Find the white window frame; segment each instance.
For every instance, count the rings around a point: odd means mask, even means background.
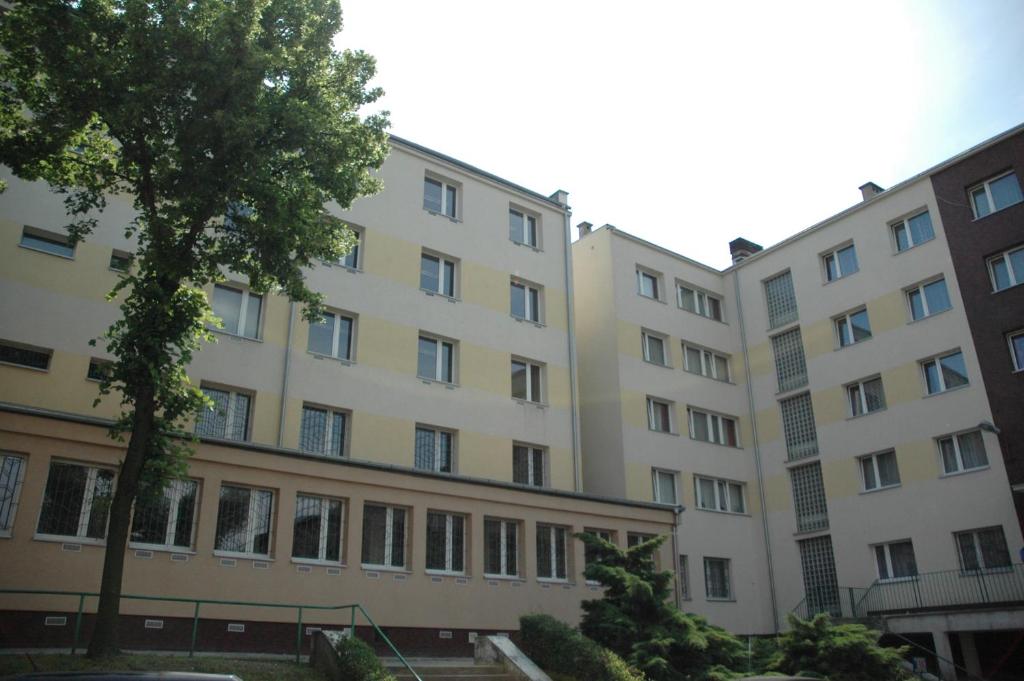
[[[325,456],[346,458],[348,454],[348,441],[351,424],[351,412],[347,410],[334,408],[311,403],[303,402],[302,407],[303,413],[306,409],[324,412],[328,415],[324,431],[324,437],[321,448]],[[341,415],[345,424],[341,442],[341,452],[336,454],[329,451],[329,446],[333,439],[334,431],[334,415]],[[320,452],[302,449],[301,445],[303,441],[302,426],[306,421],[300,417],[299,450],[306,452],[320,454]]]
[[[424,176],[424,185],[423,208],[432,214],[440,215],[456,221],[460,220],[461,216],[459,208],[461,188],[462,189],[461,185],[429,173]],[[428,181],[441,186],[441,210],[437,211],[426,205],[426,182]],[[450,190],[454,193],[454,198],[450,197]],[[454,205],[451,204],[454,199]]]
[[[421,379],[451,385],[457,385],[457,360],[456,349],[457,345],[455,341],[442,338],[421,331],[418,335],[417,344],[417,377]],[[426,376],[419,374],[419,364],[418,360],[419,344],[421,340],[432,341],[435,345],[435,364],[433,376]],[[443,379],[444,357],[443,349],[445,345],[449,346],[451,361],[451,375],[450,380]]]
[[[522,576],[519,567],[519,555],[521,551],[522,538],[519,532],[519,521],[490,517],[484,517],[485,533],[487,521],[499,523],[500,561],[501,572],[497,573],[484,572],[484,578],[490,578],[518,579]],[[508,547],[507,540],[509,530],[516,534],[516,551],[514,556],[508,556]],[[514,574],[508,570],[511,564],[515,569]],[[484,543],[486,547],[486,534]],[[487,562],[485,557],[484,566]]]
[[[661,274],[638,265],[636,268],[637,286],[637,294],[642,297],[652,300],[662,301],[663,297],[663,279]],[[652,286],[654,295],[649,295],[644,292],[644,285],[645,277],[653,282]]]
[[[539,446],[516,442],[513,442],[513,469],[515,469],[515,449],[520,448],[525,449],[527,454],[527,476],[528,482],[525,483],[513,480],[514,484],[523,484],[532,487],[549,487],[548,456],[547,448]],[[541,465],[540,475],[542,482],[539,486],[533,483],[536,471],[535,454],[540,453]],[[516,471],[513,470],[513,478]]]
[[[129,547],[178,552],[190,552],[195,545],[195,537],[197,529],[198,512],[202,488],[200,479],[187,478],[184,480],[195,484],[196,495],[192,512],[192,523],[188,546],[182,546],[173,543],[177,528],[178,512],[184,493],[183,485],[174,485],[170,498],[170,505],[167,522],[164,533],[165,542],[158,544],[131,541],[131,531],[134,525],[137,508],[133,508],[132,517],[129,527]]]
[[[716,557],[704,557],[705,585],[706,600],[711,601],[735,601],[734,592],[732,586],[732,580],[731,559]],[[711,585],[708,579],[708,569],[709,561],[716,561],[721,562],[724,566],[725,583],[728,593],[724,596],[712,596],[707,588]]]
[[[543,324],[543,288],[533,284],[513,277],[510,281],[510,315],[515,319],[523,321],[531,322],[535,324]],[[525,316],[518,316],[512,311],[511,294],[512,287],[523,289]],[[533,301],[534,297],[536,298],[536,306]]]
[[[1021,329],[1007,334],[1007,338],[1012,364],[1014,368],[1014,372],[1024,371],[1024,356],[1019,356],[1016,351],[1014,344],[1014,340],[1021,337],[1024,337],[1024,329]]]
[[[277,496],[274,490],[266,488],[228,482],[221,482],[221,489],[228,487],[239,489],[247,489],[249,493],[248,507],[246,519],[246,550],[241,552],[215,548],[214,555],[219,556],[262,559],[270,557],[274,545],[275,515]],[[257,492],[268,492],[270,496],[267,531],[267,554],[255,553],[255,544],[256,534],[252,530],[259,504]],[[220,506],[220,498],[218,493],[218,516],[215,525],[215,536],[214,547],[217,543],[216,526],[219,522]]]
[[[852,275],[859,271],[859,260],[856,253],[855,245],[852,241],[843,245],[834,248],[827,252],[821,254],[821,260],[826,283],[834,282]],[[849,249],[853,251],[854,260],[856,261],[857,268],[850,272],[843,271],[839,256],[839,253]],[[836,276],[830,278],[829,267],[829,260],[831,257],[836,272]]]
[[[27,344],[4,340],[0,340],[0,346],[6,347],[15,350],[22,350],[42,355],[46,355],[46,367],[39,367],[14,361],[0,360],[0,366],[7,366],[16,367],[33,371],[49,372],[53,358],[53,350]]]
[[[845,348],[870,340],[873,336],[873,332],[870,327],[870,317],[868,317],[868,337],[858,340],[854,337],[852,317],[862,312],[867,313],[867,309],[865,305],[833,318],[833,323],[838,341],[838,348]],[[843,325],[845,325],[846,332],[844,337]]]
[[[910,225],[911,220],[929,213],[929,209],[925,209],[891,223],[890,224],[890,231],[895,249],[896,254],[905,252],[935,239],[934,232],[934,223],[932,223],[932,236],[928,239],[921,241],[914,241],[913,235]],[[896,232],[901,229],[905,231],[907,244],[907,248],[901,250],[899,247],[899,239]],[[929,215],[929,223],[931,221]]]
[[[641,331],[643,357],[644,361],[658,366],[671,368],[669,338],[663,334],[651,331],[645,329]],[[661,342],[663,362],[658,362],[652,359],[650,343],[653,340]]]
[[[739,422],[736,417],[728,416],[694,407],[688,407],[689,434],[690,438],[696,441],[737,448],[741,447],[739,427]],[[706,419],[709,440],[703,440],[695,437],[694,421],[699,415]],[[726,433],[724,425],[726,421],[732,421],[736,444],[732,445],[727,442]],[[714,439],[714,433],[718,432],[718,440]]]
[[[457,470],[456,463],[456,431],[448,429],[431,426],[417,423],[415,427],[414,432],[414,469],[419,470],[431,470],[438,473],[454,474]],[[417,436],[419,431],[430,432],[433,434],[433,463],[430,469],[416,467],[415,463],[416,453],[416,444]],[[441,470],[442,459],[441,458],[440,445],[442,434],[446,434],[450,439],[450,446],[451,450],[450,455],[451,460],[450,462],[451,472],[446,472]]]
[[[87,537],[89,521],[96,493],[96,486],[98,474],[101,470],[112,473],[111,484],[111,502],[116,489],[118,480],[116,471],[105,466],[58,459],[51,459],[47,472],[47,478],[43,490],[49,481],[49,477],[52,473],[52,464],[56,464],[76,466],[87,470],[86,482],[81,505],[79,509],[76,535],[59,535],[43,533],[38,531],[45,505],[41,504],[36,526],[36,538],[55,540],[64,539],[72,539],[75,543],[104,545],[109,527],[110,513],[108,509],[107,519],[102,538]]]
[[[1006,541],[1005,532],[1001,525],[990,526],[959,531],[953,533],[954,545],[962,574],[970,574],[1008,572],[1013,570],[1012,556],[1009,552],[1009,546]],[[995,530],[999,530],[1003,537],[1003,543],[1007,550],[1008,565],[1002,566],[989,566],[985,564],[984,554],[982,550],[979,533],[988,530]],[[969,568],[964,565],[959,539],[960,535],[970,535],[972,546],[978,566],[977,568]]]
[[[445,558],[445,569],[431,568],[425,568],[425,572],[429,574],[450,575],[466,575],[466,529],[469,521],[465,515],[443,511],[431,510],[428,513],[428,523],[425,528],[429,527],[429,514],[443,515],[446,521],[444,554]],[[454,537],[453,526],[455,517],[461,518],[463,522],[462,562],[463,570],[453,570],[454,556]],[[429,552],[429,546],[424,550]]]
[[[542,531],[550,531],[550,554],[552,575],[547,576],[541,575],[539,556],[537,562],[537,581],[543,582],[568,583],[570,574],[569,565],[569,553],[571,546],[569,542],[570,528],[559,525],[544,523],[537,523],[536,527],[537,537],[541,535]],[[562,566],[566,577],[558,577],[557,545],[556,538],[559,530],[563,531],[563,554],[564,562]]]
[[[964,465],[964,461],[959,442],[959,438],[964,435],[975,432],[982,433],[978,428],[940,436],[935,439],[939,457],[939,462],[943,472],[943,477],[983,470],[990,468],[989,453],[984,446],[984,438],[982,434],[981,438],[982,446],[986,461],[985,464],[968,468]],[[956,470],[950,471],[946,469],[945,462],[945,458],[942,454],[942,447],[941,443],[946,440],[951,440],[953,445],[954,453],[957,466]]]
[[[346,503],[344,499],[316,494],[297,492],[296,497],[296,506],[302,497],[320,500],[320,527],[317,551],[318,558],[295,557],[294,531],[293,536],[291,562],[296,563],[327,564],[332,565],[344,565],[345,553],[345,543]],[[340,506],[339,541],[338,560],[331,560],[326,557],[327,543],[329,536],[329,524],[328,519],[330,508],[329,502],[338,502]],[[295,519],[293,515],[293,528]]]
[[[871,492],[900,487],[902,483],[899,473],[898,460],[896,456],[895,450],[890,449],[858,457],[857,461],[862,483],[862,490],[865,492]],[[878,457],[891,454],[896,462],[897,482],[886,484],[882,483],[878,461]],[[864,472],[863,466],[865,461],[869,461],[872,469],[875,481],[875,485],[871,487],[868,486],[868,482]]]
[[[660,398],[651,396],[647,396],[646,400],[649,430],[661,433],[672,434],[676,434],[674,413],[675,409],[674,402]],[[664,406],[666,409],[668,420],[666,424],[666,429],[660,429],[656,427],[655,410],[655,405]]]
[[[722,322],[724,319],[724,305],[723,301],[719,296],[712,294],[701,288],[685,283],[676,281],[676,300],[678,308],[691,313],[712,320]],[[694,309],[690,310],[683,305],[683,289],[687,290],[692,292],[694,299]],[[712,315],[712,307],[710,303],[711,299],[717,301],[718,316]]]
[[[510,362],[510,378],[512,363],[525,365],[526,383],[526,393],[524,397],[520,397],[512,394],[513,399],[534,404],[545,404],[544,398],[545,368],[544,364],[513,355]],[[538,384],[534,386],[533,373],[535,367],[538,371]]]
[[[362,271],[363,249],[363,238],[364,230],[350,225],[346,225],[349,230],[355,235],[355,244],[350,252],[340,257],[337,263],[338,265],[352,271]],[[351,258],[352,264],[346,262]]]
[[[875,375],[844,385],[851,418],[860,417],[887,410],[888,406],[884,391],[884,384],[880,375]],[[866,397],[865,384],[878,381],[881,386],[882,405],[877,409],[869,411]],[[857,395],[855,399],[853,390],[857,390]]]
[[[682,346],[684,370],[692,374],[698,375],[727,383],[731,382],[730,356],[684,341]],[[696,372],[690,365],[688,350],[693,350],[699,352],[701,357],[701,365]],[[721,358],[725,364],[727,376],[723,377],[718,376],[718,368],[714,358]]]
[[[215,331],[242,338],[246,338],[254,340],[260,340],[262,336],[262,328],[265,315],[264,305],[266,301],[265,296],[252,292],[246,287],[228,282],[230,283],[218,283],[214,285],[214,297],[218,288],[230,290],[241,294],[241,299],[237,327],[233,331],[225,327],[211,329]],[[249,301],[251,297],[259,298],[260,318],[256,328],[256,335],[250,336],[244,334],[247,320]],[[213,299],[211,297],[211,309]]]
[[[877,553],[877,548],[882,548],[887,572],[890,577],[884,577],[879,573],[877,582],[884,583],[902,582],[916,580],[920,574],[920,570],[916,570],[916,574],[907,576],[897,577],[893,576],[893,564],[891,554],[891,545],[909,543],[913,553],[916,567],[916,553],[913,549],[912,539],[905,539],[892,541],[871,545],[876,572],[878,568]]]
[[[434,251],[426,250],[421,251],[420,289],[430,295],[438,295],[453,300],[458,300],[459,296],[459,261],[446,255]],[[422,287],[422,266],[423,258],[435,259],[438,263],[438,289],[433,289]],[[446,265],[450,265],[452,269],[452,290],[450,294],[444,291],[445,279],[445,269]]]
[[[966,358],[964,358],[962,350],[958,349],[953,351],[934,356],[920,361],[919,363],[922,373],[922,378],[924,385],[926,396],[937,395],[953,390],[969,387],[970,383],[969,377],[967,383],[957,386],[950,387],[946,385],[945,376],[942,370],[941,361],[959,355],[963,359],[966,371]],[[927,370],[929,365],[935,365],[937,370],[936,373],[939,385],[938,390],[930,392],[928,388],[928,383]]]
[[[988,268],[993,293],[1001,292],[1020,285],[1024,283],[1024,270],[1020,274],[1020,280],[1011,264],[1010,256],[1019,252],[1024,254],[1024,246],[1018,246],[1002,252],[987,259],[986,263]],[[1010,282],[1008,286],[1002,288],[998,288],[994,267],[995,261],[1004,260],[1008,276]]]
[[[653,468],[652,469],[653,499],[655,503],[665,504],[674,506],[679,504],[678,472],[663,469]],[[670,479],[673,492],[673,498],[669,500],[660,499],[660,479],[664,476]]]
[[[308,339],[307,342],[307,352],[318,357],[327,357],[350,363],[354,361],[355,350],[356,328],[357,321],[355,316],[331,309],[323,311],[325,320],[328,314],[334,318],[332,333],[332,339],[331,354],[328,355],[308,349]],[[341,356],[340,353],[341,319],[348,319],[349,325],[348,352],[347,356]]]
[[[943,275],[922,282],[904,290],[905,296],[912,321],[919,321],[952,309],[952,298],[949,293],[949,288]],[[925,291],[925,287],[932,284],[942,281],[946,289],[946,296],[949,300],[949,307],[941,310],[934,311],[930,310]],[[920,297],[923,313],[921,317],[914,318],[913,307],[910,296],[916,292]]]
[[[7,460],[19,460],[17,475],[8,477],[8,487],[5,493],[10,492],[6,500],[0,499],[6,506],[6,511],[0,520],[6,519],[6,526],[0,524],[0,537],[11,537],[17,515],[20,496],[24,481],[25,471],[27,467],[27,457],[16,453],[0,451],[0,471],[7,469]],[[4,505],[0,503],[0,510],[4,510]]]
[[[523,225],[524,241],[518,241],[512,238],[511,225],[509,237],[512,242],[521,245],[527,246],[535,249],[539,249],[540,237],[540,219],[537,215],[515,207],[510,206],[509,210],[510,220],[513,213],[519,215],[523,221]],[[530,238],[532,230],[532,242]]]
[[[747,510],[745,488],[745,483],[738,481],[703,475],[695,475],[694,480],[696,508],[700,510],[737,515],[747,515]],[[705,501],[700,483],[703,480],[712,482],[714,491],[714,499]],[[738,487],[739,500],[742,511],[731,510],[732,506],[733,487]],[[711,506],[705,504],[710,500]]]
[[[214,437],[218,439],[244,442],[249,441],[252,427],[253,405],[255,395],[247,391],[215,384],[209,384],[201,383],[200,390],[213,390],[228,394],[228,404],[223,435],[201,435],[201,437]],[[236,409],[235,403],[239,394],[248,398],[248,406],[246,412],[246,422],[243,436],[240,440],[228,437],[233,430]],[[199,428],[199,417],[196,421],[196,428]],[[207,414],[206,409],[201,414]]]
[[[1015,170],[1010,169],[970,187],[967,191],[968,200],[975,220],[982,219],[1019,203],[1010,204],[1001,208],[996,208],[991,191],[991,184],[1001,179],[1010,175],[1016,175]],[[989,210],[989,212],[982,216],[978,215],[974,199],[974,194],[980,189],[984,189],[984,193]],[[1020,184],[1020,178],[1017,177],[1018,188],[1023,189]]]
[[[360,567],[372,570],[405,570],[409,559],[408,532],[410,525],[410,514],[409,509],[386,504],[366,502],[363,506],[374,506],[386,509],[385,520],[384,563],[377,564],[362,562]],[[397,509],[405,514],[405,520],[403,524],[402,540],[403,550],[403,565],[393,565],[394,523],[394,513]],[[362,535],[359,542],[362,543]]]
[[[41,229],[27,225],[23,225],[22,233],[18,243],[20,247],[29,250],[70,260],[75,260],[76,246],[71,245],[68,235]],[[56,252],[39,247],[30,243],[25,243],[26,237],[68,249],[71,253]]]

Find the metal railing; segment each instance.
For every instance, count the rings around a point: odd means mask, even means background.
[[[842,618],[849,619],[858,617],[857,612],[857,604],[861,601],[868,590],[864,588],[854,587],[823,587],[813,589],[790,611],[802,619],[810,619],[819,613],[825,613],[835,618]]]
[[[232,606],[292,609],[297,610],[296,627],[296,648],[295,655],[296,663],[301,663],[303,614],[307,611],[350,611],[351,634],[355,637],[357,613],[361,613],[374,631],[416,681],[422,681],[421,677],[415,672],[391,641],[360,604],[325,605],[275,603],[210,599],[197,599],[174,597],[122,594],[120,599],[193,604],[191,640],[188,657],[194,657],[198,637],[200,609],[202,605]],[[0,594],[72,597],[78,598],[78,604],[71,653],[75,654],[80,646],[81,631],[86,598],[99,598],[99,593],[55,590],[20,589],[0,589]]]
[[[985,605],[1024,603],[1024,564],[1014,564],[1005,567],[973,570],[952,570],[924,573],[909,578],[883,581],[876,580],[865,592],[855,608],[856,616],[864,617],[876,614],[928,610],[954,609]]]

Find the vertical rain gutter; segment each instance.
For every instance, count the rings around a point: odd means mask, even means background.
[[[291,356],[291,349],[293,338],[293,330],[296,304],[293,302],[289,302],[289,313],[288,326],[281,394],[281,401],[277,445],[279,448],[283,448],[284,429],[287,409],[287,400],[289,384]]]
[[[775,634],[779,634],[779,622],[774,571],[764,485],[764,481],[753,393],[747,339],[742,304],[741,290],[739,278],[739,267],[733,271],[736,303],[744,362],[747,398],[752,430],[754,456],[758,485],[758,491],[761,509],[763,535],[765,544],[769,584],[769,592],[773,621],[773,630]]]
[[[573,284],[571,246],[571,209],[567,203],[562,203],[564,211],[564,256],[566,301],[567,299],[569,370],[571,406],[571,420],[574,492],[582,492],[580,452],[579,412],[578,403],[578,385]]]

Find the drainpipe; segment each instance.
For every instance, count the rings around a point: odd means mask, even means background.
[[[565,289],[567,298],[569,367],[570,383],[572,446],[574,491],[582,492],[582,477],[580,457],[580,443],[578,397],[578,386],[573,285],[571,247],[571,209],[563,200],[564,214],[564,236]],[[565,192],[559,192],[563,197]]]
[[[284,447],[283,440],[287,406],[287,399],[289,384],[289,379],[291,356],[291,349],[293,338],[293,330],[296,304],[290,301],[289,308],[289,315],[287,336],[281,394],[281,405],[280,409],[277,445],[280,449]]]
[[[734,273],[734,282],[736,303],[744,362],[747,397],[752,429],[753,448],[761,509],[763,536],[765,544],[769,582],[769,591],[773,622],[774,634],[779,635],[779,621],[773,562],[764,486],[763,468],[761,458],[755,408],[753,395],[748,347],[742,305],[742,300],[738,268]]]
[[[682,610],[682,593],[680,584],[681,580],[679,559],[678,536],[678,530],[681,516],[685,509],[682,505],[678,505],[673,508],[674,517],[673,522],[672,541],[673,557],[673,572],[675,575],[675,600],[678,609]]]

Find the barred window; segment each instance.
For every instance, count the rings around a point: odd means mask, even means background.
[[[194,480],[172,480],[158,493],[139,497],[136,501],[130,538],[133,544],[165,548],[190,549],[193,544],[193,535],[198,488],[198,483]]]
[[[689,572],[688,557],[687,555],[679,555],[679,573],[678,577],[680,592],[682,600],[691,600]]]
[[[885,409],[886,405],[882,381],[880,377],[861,381],[846,386],[852,416],[860,416]]]
[[[67,235],[52,232],[24,225],[20,246],[68,258],[73,258],[75,249]]]
[[[333,456],[344,456],[348,415],[344,412],[323,408],[303,405],[299,447],[302,451]]]
[[[273,499],[274,495],[271,490],[226,485],[222,485],[220,492],[215,542],[215,549],[223,552],[254,556],[268,557],[270,552],[272,525]]]
[[[545,452],[543,448],[524,445],[513,445],[513,479],[515,483],[541,487],[545,487]]]
[[[831,536],[825,536],[798,541],[808,614],[827,613],[834,616],[841,616],[838,585]]]
[[[323,561],[335,563],[341,561],[342,553],[342,536],[344,505],[341,500],[318,496],[300,494],[296,495],[296,504],[293,533],[292,558]]]
[[[800,328],[796,328],[771,338],[772,347],[776,365],[779,392],[786,392],[807,385],[808,381],[806,362],[802,341],[802,336]]]
[[[449,473],[453,472],[453,449],[454,433],[421,426],[417,426],[415,436],[414,466],[418,469]]]
[[[608,530],[589,528],[585,528],[584,532],[595,536],[609,543],[614,543],[613,539],[612,532]],[[595,550],[588,545],[584,543],[584,555],[585,565],[589,565],[597,562],[597,557],[595,554]]]
[[[1008,568],[1012,565],[1002,526],[985,528],[954,533],[962,569],[966,571],[972,571],[986,569]]]
[[[633,548],[641,544],[656,538],[656,535],[646,533],[632,532],[627,532],[627,548]]]
[[[362,566],[368,567],[405,568],[406,524],[406,513],[405,509],[368,503],[364,505],[362,543]]]
[[[48,370],[53,351],[5,341],[0,341],[0,363],[8,364],[40,370]]]
[[[790,469],[790,472],[798,532],[803,532],[827,529],[829,525],[829,520],[820,463],[816,462],[811,464]]]
[[[810,393],[806,393],[780,401],[780,405],[787,449],[788,460],[792,461],[811,456],[816,456],[819,452],[815,421]]]
[[[113,471],[104,468],[61,462],[51,462],[37,532],[46,535],[96,539],[101,540],[105,538],[110,505],[113,493],[115,475]]]
[[[987,467],[988,461],[981,432],[976,430],[968,432],[940,438],[938,443],[943,463],[944,473],[950,474]]]
[[[427,512],[426,565],[427,570],[458,574],[465,573],[465,518],[460,515],[438,512]]]
[[[518,575],[518,522],[511,520],[501,520],[486,518],[484,522],[484,546],[485,556],[484,573],[488,576],[513,577]]]
[[[537,523],[537,561],[538,579],[566,580],[568,572],[567,565],[566,529],[562,527]]]
[[[745,501],[743,487],[741,483],[711,477],[695,476],[695,482],[697,507],[702,509],[734,513],[745,513]]]
[[[10,536],[12,530],[25,469],[23,457],[9,454],[0,454],[0,536]]]
[[[202,386],[202,392],[213,401],[213,407],[204,409],[199,415],[196,423],[195,434],[201,437],[210,437],[241,441],[247,440],[248,432],[251,396],[245,393]]]
[[[798,320],[798,309],[791,274],[787,271],[764,282],[769,321],[769,328],[773,329],[792,322]]]
[[[309,325],[309,334],[307,342],[307,351],[314,354],[345,360],[352,360],[352,342],[355,320],[351,317],[332,312],[325,312],[320,321]]]
[[[731,561],[727,559],[706,557],[704,561],[706,596],[707,600],[732,600],[730,565]]]

